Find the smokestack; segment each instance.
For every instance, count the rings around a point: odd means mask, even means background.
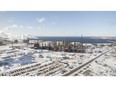
[[[82,48],[82,52],[84,50],[83,45],[83,35],[81,33],[81,38]]]

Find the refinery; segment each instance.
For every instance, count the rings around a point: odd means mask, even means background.
[[[18,40],[11,41],[7,39],[3,38],[1,38],[0,47],[0,76],[116,76],[116,44],[115,42],[109,43],[101,43],[93,44],[89,43],[73,42],[63,40],[61,41],[45,41],[37,39],[27,38],[22,40],[16,39]]]
[[[116,19],[116,12],[114,11],[7,11],[3,12],[0,12],[0,17],[1,21],[0,28],[0,76],[116,76],[116,24],[114,20]]]

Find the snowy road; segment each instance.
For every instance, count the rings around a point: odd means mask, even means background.
[[[95,60],[105,54],[111,50],[113,49],[111,49],[99,55],[93,59],[92,59],[84,64],[76,68],[70,72],[67,73],[62,76],[68,76],[81,69],[82,68]]]

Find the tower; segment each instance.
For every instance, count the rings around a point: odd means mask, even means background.
[[[82,43],[81,49],[80,49],[82,53],[84,52],[83,41],[83,35],[81,33],[81,45]]]

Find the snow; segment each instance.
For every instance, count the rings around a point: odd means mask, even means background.
[[[29,34],[14,34],[9,32],[9,33],[4,31],[0,31],[0,37],[11,41],[17,40],[20,41],[21,39],[21,41],[26,39],[29,38],[36,38],[36,37]]]
[[[112,56],[114,55],[112,54],[116,52],[115,50],[112,50],[106,54],[101,56],[101,57],[97,59],[93,62],[91,63],[87,66],[86,66],[77,72],[72,75],[76,75],[76,74],[80,76],[84,76],[82,75],[87,76],[116,76],[116,57]]]
[[[10,48],[9,49],[10,45],[2,46],[0,48],[0,72],[5,73],[3,72],[8,72],[16,69],[21,68],[28,66],[30,66],[34,64],[38,64],[39,63],[43,65],[47,63],[50,63],[54,61],[60,62],[58,63],[62,65],[63,66],[59,68],[56,68],[56,72],[55,72],[50,76],[59,75],[57,76],[62,75],[73,70],[74,69],[78,67],[95,58],[108,50],[112,48],[110,47],[104,47],[100,48],[94,47],[94,49],[90,50],[93,52],[91,53],[88,52],[84,53],[77,53],[61,52],[57,52],[46,50],[40,50],[42,49],[35,50],[30,48],[25,44],[20,43],[18,44],[14,44],[14,46],[19,46],[22,48],[16,48],[14,49]],[[116,54],[115,56],[116,50],[113,50],[101,56],[101,57],[97,59],[93,62],[86,66],[81,69],[73,74],[73,75],[77,74],[82,76],[85,75],[93,75],[97,76],[104,75],[116,75]],[[36,72],[32,71],[34,72],[31,72],[28,74],[33,76],[36,75]],[[91,47],[87,49],[87,50],[91,49]],[[65,65],[65,68],[61,68],[64,67]],[[115,49],[114,47],[113,49]],[[55,65],[54,66],[55,68]]]

